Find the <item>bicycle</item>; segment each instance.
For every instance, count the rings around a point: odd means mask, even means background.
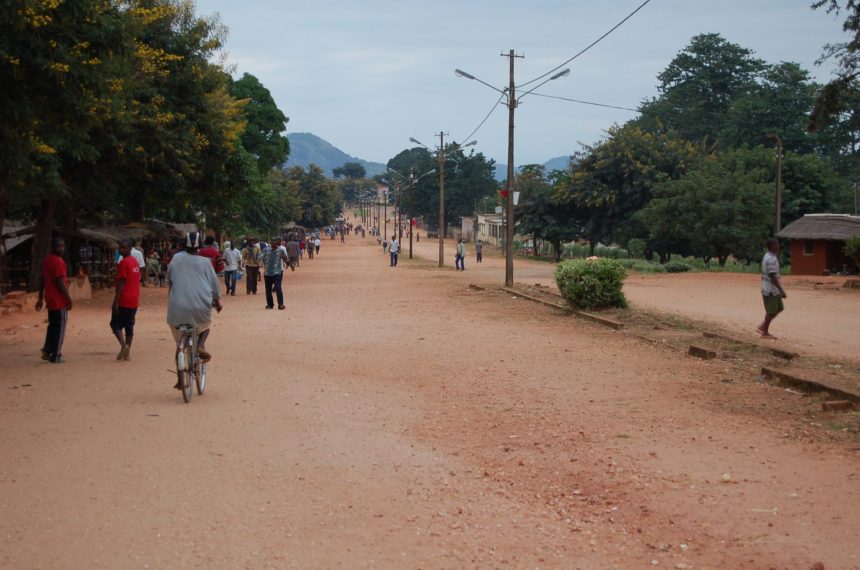
[[[175,328],[181,333],[177,344],[176,366],[178,379],[178,383],[181,388],[183,399],[187,404],[191,401],[195,386],[199,395],[204,394],[206,379],[206,363],[202,361],[198,354],[198,346],[199,336],[191,325],[181,325]]]

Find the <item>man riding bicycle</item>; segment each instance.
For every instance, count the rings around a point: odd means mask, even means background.
[[[179,327],[190,325],[198,336],[198,355],[203,363],[209,362],[211,355],[204,349],[211,325],[211,312],[213,305],[220,314],[222,309],[220,287],[220,283],[209,259],[197,255],[201,240],[198,231],[186,234],[185,249],[173,256],[167,271],[169,289],[167,322],[177,343],[183,334]],[[178,381],[175,388],[183,389]]]

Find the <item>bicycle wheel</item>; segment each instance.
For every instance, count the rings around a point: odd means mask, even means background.
[[[192,354],[191,346],[186,346],[183,352],[185,365],[184,369],[178,372],[182,388],[182,393],[185,403],[189,403],[192,399],[194,387],[191,376],[193,375]]]
[[[196,360],[195,369],[195,381],[198,394],[202,395],[205,389],[206,375],[206,364],[201,362],[199,358]]]

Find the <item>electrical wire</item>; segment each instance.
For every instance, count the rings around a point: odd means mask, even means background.
[[[641,111],[637,109],[620,106],[606,104],[587,101],[552,95],[545,94],[534,92],[530,93],[536,96],[567,101],[588,105],[596,106],[614,109],[630,111],[639,113]]]
[[[494,112],[498,106],[508,93],[505,90],[487,114],[475,128],[469,136],[465,137],[464,143],[471,142],[472,138],[482,127]]]
[[[608,31],[594,41],[572,57],[546,73],[527,82],[517,86],[518,89],[531,84],[553,73],[585,53],[613,32],[648,4],[652,0],[646,0]]]

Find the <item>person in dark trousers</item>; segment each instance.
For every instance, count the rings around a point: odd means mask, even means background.
[[[399,250],[400,250],[400,245],[395,234],[392,238],[389,244],[390,262],[390,267],[395,267],[397,266]]]
[[[482,240],[478,240],[475,247],[476,247],[476,262],[478,263],[482,263],[482,255],[483,245]]]
[[[465,245],[461,237],[458,241],[456,248],[455,261],[455,270],[460,270],[465,271]]]
[[[248,238],[246,247],[244,248],[242,257],[246,273],[246,294],[251,294],[256,295],[260,269],[259,264],[259,257],[261,253],[256,238]]]
[[[767,243],[767,251],[762,261],[761,291],[765,309],[764,321],[757,329],[763,339],[776,340],[775,336],[771,335],[769,329],[771,323],[784,309],[783,299],[788,298],[780,280],[780,272],[778,256],[779,244],[777,238],[768,238]]]
[[[284,263],[289,263],[289,259],[285,250],[281,245],[281,238],[274,238],[271,245],[266,248],[262,255],[262,264],[265,272],[264,277],[265,291],[267,304],[265,309],[274,309],[274,303],[273,293],[276,295],[278,303],[278,310],[285,310],[282,287]]]
[[[133,339],[136,314],[139,306],[140,292],[139,269],[136,259],[131,255],[132,241],[124,238],[120,243],[119,250],[123,258],[118,265],[117,270],[115,295],[112,308],[112,315],[109,326],[120,344],[120,350],[116,360],[130,360],[130,352]]]
[[[44,343],[41,353],[42,359],[56,364],[64,362],[62,355],[62,347],[64,342],[68,319],[68,313],[72,308],[73,303],[67,288],[67,267],[63,257],[65,250],[65,244],[62,238],[56,237],[52,239],[51,252],[44,260],[38,300],[36,304],[36,310],[40,312],[43,306],[47,306],[48,314],[48,326]]]

